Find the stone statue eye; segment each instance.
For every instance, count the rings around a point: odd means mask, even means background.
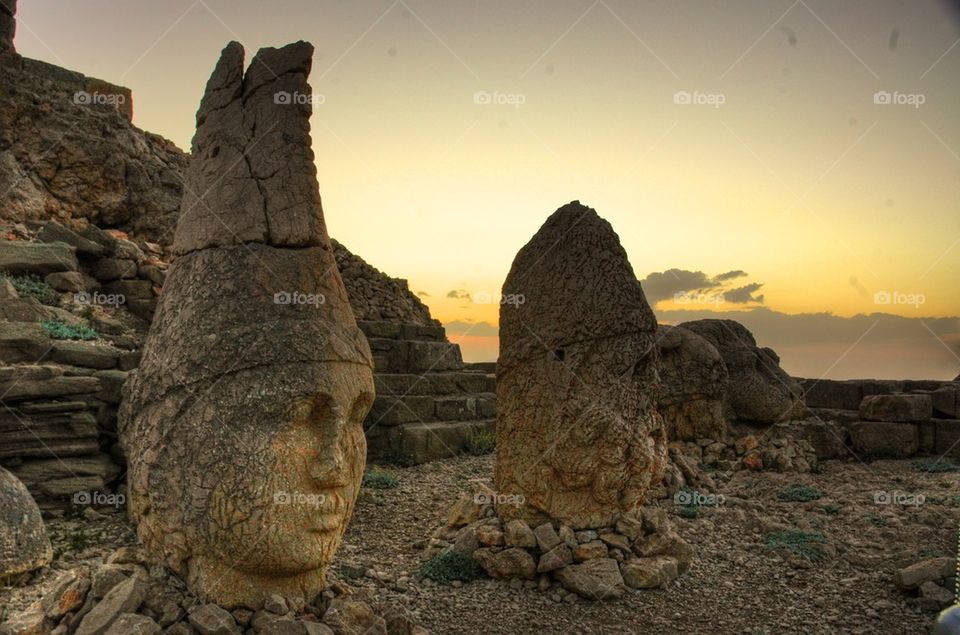
[[[368,392],[363,392],[355,399],[350,411],[349,421],[357,423],[362,423],[373,402],[374,396]]]

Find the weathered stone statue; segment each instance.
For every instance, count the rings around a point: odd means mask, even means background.
[[[719,439],[725,435],[727,424],[724,412],[724,399],[729,378],[727,369],[721,356],[714,346],[694,332],[678,326],[659,325],[657,335],[658,346],[660,351],[660,370],[661,388],[659,408],[664,420],[669,440],[691,441],[704,438]]]
[[[517,255],[504,284],[500,315],[500,353],[497,372],[497,512],[502,519],[522,518],[532,525],[548,520],[559,521],[576,529],[611,526],[621,514],[642,504],[649,488],[661,480],[666,460],[666,434],[656,404],[658,390],[656,321],[615,232],[595,211],[575,201],[557,210]]]
[[[365,464],[365,443],[362,422],[374,399],[370,348],[357,326],[336,266],[322,213],[309,135],[311,45],[300,42],[278,49],[261,49],[244,75],[244,51],[237,42],[227,45],[210,79],[197,116],[197,128],[174,245],[179,256],[171,265],[139,369],[126,386],[119,431],[129,460],[130,510],[146,549],[152,556],[183,575],[195,594],[225,606],[259,606],[269,593],[310,598],[324,588],[326,571],[351,516]]]
[[[32,571],[50,563],[53,555],[52,547],[39,508],[27,489],[18,478],[0,466],[0,581],[19,574]]]
[[[729,373],[725,398],[726,417],[746,422],[768,424],[787,420],[802,415],[803,404],[801,386],[780,367],[780,359],[772,349],[759,347],[750,331],[740,323],[732,320],[704,319],[678,325],[700,336],[714,346],[721,356]]]

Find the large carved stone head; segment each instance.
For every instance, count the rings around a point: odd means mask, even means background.
[[[339,545],[353,509],[365,464],[366,445],[361,424],[373,401],[372,360],[368,344],[358,329],[334,260],[321,210],[309,132],[310,92],[306,82],[313,47],[301,42],[279,49],[262,49],[244,75],[242,47],[234,42],[227,46],[210,80],[197,117],[198,125],[174,245],[179,255],[170,268],[138,371],[126,386],[119,431],[129,460],[130,509],[143,542],[152,556],[182,574],[195,593],[223,605],[258,607],[271,592],[310,599],[324,588],[326,568]]]
[[[662,420],[656,408],[659,385],[657,369],[656,321],[617,237],[610,225],[591,209],[574,202],[557,210],[517,255],[504,284],[500,313],[500,353],[497,370],[497,457],[495,476],[498,498],[497,513],[503,518],[522,518],[530,522],[559,521],[578,529],[612,525],[622,513],[632,511],[643,502],[650,487],[660,482],[666,462],[666,439]]]

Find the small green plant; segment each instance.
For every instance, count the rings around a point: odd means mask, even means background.
[[[455,581],[468,582],[482,577],[482,570],[478,563],[471,557],[457,552],[449,551],[439,553],[422,564],[419,571],[421,577],[430,579],[436,582],[447,583]]]
[[[695,519],[699,517],[699,506],[693,505],[688,506],[682,506],[678,508],[676,514],[682,518],[691,519]]]
[[[951,460],[947,459],[934,460],[930,459],[923,459],[912,462],[912,466],[915,471],[930,473],[948,473],[960,471],[960,466]]]
[[[399,478],[376,467],[371,467],[364,475],[362,483],[363,487],[375,489],[392,489],[397,487],[399,483]]]
[[[771,550],[784,548],[794,554],[811,561],[819,561],[826,557],[822,547],[828,543],[823,533],[819,532],[808,532],[797,530],[789,530],[769,533],[766,540],[766,548]]]
[[[496,447],[496,436],[495,432],[487,429],[478,429],[473,432],[467,440],[465,449],[468,454],[476,456],[484,455],[492,453]]]
[[[99,335],[96,330],[88,326],[82,325],[71,325],[67,324],[61,320],[54,319],[41,322],[41,326],[52,339],[84,340],[88,341],[98,339]]]
[[[873,512],[866,515],[865,518],[872,524],[877,527],[883,527],[887,526],[888,522],[887,518],[875,512]]]
[[[835,515],[839,513],[842,507],[837,503],[833,502],[835,503],[830,503],[826,504],[823,508],[824,512],[829,513],[827,514]]]
[[[802,484],[792,484],[780,490],[777,494],[777,498],[783,501],[796,502],[807,502],[820,499],[823,495],[823,492],[813,487]]]
[[[20,297],[33,297],[43,304],[51,306],[55,306],[59,305],[59,296],[56,291],[37,276],[32,274],[18,276],[3,276],[10,281]]]
[[[82,525],[78,525],[77,527],[71,530],[67,537],[67,541],[72,551],[76,552],[80,552],[87,548],[91,544],[90,539]]]

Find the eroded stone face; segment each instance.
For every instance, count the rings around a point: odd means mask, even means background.
[[[497,396],[497,460],[495,476],[501,519],[522,518],[532,525],[548,520],[560,521],[577,529],[612,525],[620,514],[641,505],[649,488],[661,480],[666,459],[666,440],[661,417],[655,409],[658,389],[656,321],[615,233],[593,210],[574,202],[556,211],[517,256],[502,289],[506,301],[501,304]]]
[[[301,43],[259,54],[279,71],[276,86],[251,70],[242,76],[243,52],[235,43],[226,48],[201,106],[188,188],[193,193],[210,192],[212,199],[197,216],[197,196],[185,196],[177,232],[183,254],[171,264],[139,368],[126,386],[120,417],[120,433],[129,461],[130,510],[150,556],[179,572],[198,596],[225,606],[259,607],[270,593],[311,599],[324,588],[326,567],[335,554],[352,513],[365,465],[366,444],[361,424],[373,401],[372,359],[366,340],[356,325],[325,229],[318,195],[301,197],[286,220],[276,198],[317,187],[311,156],[298,146],[309,143],[308,108],[272,98],[272,92],[294,90],[310,95],[306,79],[312,46]],[[283,167],[286,183],[244,174],[217,173],[218,158],[229,143],[250,153],[257,151],[237,140],[248,107],[257,108],[256,117],[268,118],[268,103],[277,109],[276,124],[294,133],[268,139],[272,148],[290,161]],[[256,97],[243,98],[245,88],[258,91]],[[249,235],[232,230],[259,227]],[[222,175],[227,184],[211,185]]]

